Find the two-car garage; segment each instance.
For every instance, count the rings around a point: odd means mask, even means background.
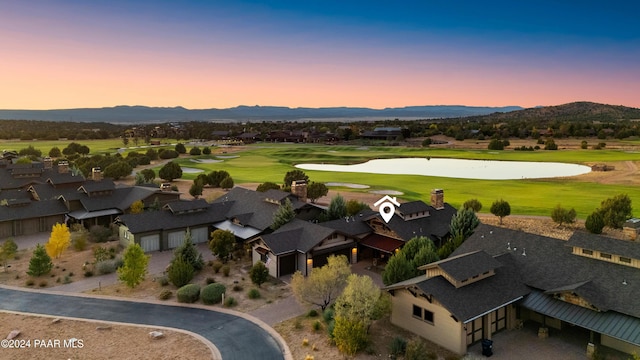
[[[143,236],[140,237],[140,245],[144,252],[149,252],[174,249],[180,246],[184,242],[185,236],[185,230],[167,232],[167,241],[166,246],[162,246],[161,233],[152,234]],[[208,227],[201,227],[190,230],[193,244],[204,243],[208,241],[209,230]]]

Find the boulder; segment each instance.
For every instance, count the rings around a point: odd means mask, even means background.
[[[21,332],[20,330],[13,330],[7,335],[6,339],[9,340],[13,339],[19,336]]]

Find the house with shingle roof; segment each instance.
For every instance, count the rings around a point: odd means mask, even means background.
[[[421,267],[427,275],[388,286],[386,290],[392,294],[392,322],[460,354],[465,354],[468,346],[482,339],[490,339],[495,332],[520,326],[525,322],[538,323],[544,337],[549,330],[579,329],[587,350],[589,342],[628,353],[640,352],[640,302],[636,299],[640,291],[640,242],[615,239],[578,231],[567,241],[481,224],[469,238],[447,259]]]
[[[327,263],[327,258],[332,255],[344,255],[353,263],[357,261],[357,238],[338,230],[316,223],[299,219],[294,219],[271,233],[262,235],[252,242],[252,255],[253,263],[263,261],[269,270],[270,276],[279,277],[299,271],[304,275],[308,275],[313,267],[321,267]]]

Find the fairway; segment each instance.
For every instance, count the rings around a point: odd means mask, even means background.
[[[401,200],[407,201],[419,199],[429,203],[431,189],[437,188],[444,189],[446,201],[457,208],[467,199],[476,198],[483,204],[482,212],[488,212],[492,202],[501,198],[509,202],[512,209],[512,214],[549,216],[552,208],[559,204],[567,208],[575,208],[579,218],[583,219],[597,208],[602,200],[620,193],[627,193],[633,201],[640,201],[640,187],[632,185],[606,184],[590,180],[588,176],[580,177],[528,180],[475,180],[413,175],[389,175],[316,171],[305,171],[312,181],[351,183],[369,185],[369,189],[331,188],[346,192],[366,192],[378,190],[393,190],[402,192]],[[199,158],[212,158],[224,161],[217,163],[197,163],[188,158],[177,159],[183,166],[199,168],[207,172],[214,170],[225,170],[230,173],[236,184],[270,182],[282,183],[285,172],[295,169],[294,164],[307,163],[352,164],[379,158],[418,157],[440,157],[474,159],[565,162],[583,164],[602,162],[636,161],[640,156],[633,152],[612,150],[600,151],[577,150],[528,152],[384,147],[336,146],[302,144],[257,144],[236,149],[229,149],[237,158],[217,158],[213,155]],[[184,173],[183,178],[193,179],[196,175]]]
[[[478,149],[455,149],[441,148],[362,146],[277,143],[259,143],[240,147],[212,148],[213,154],[206,156],[184,156],[175,160],[185,167],[200,169],[208,173],[213,170],[227,170],[233,177],[235,184],[271,182],[282,183],[285,173],[294,169],[296,164],[304,163],[335,164],[353,164],[365,162],[369,160],[410,157],[472,159],[514,161],[560,162],[589,165],[595,163],[637,164],[640,154],[635,150],[569,150],[524,152],[511,150],[493,151]],[[381,190],[391,190],[403,193],[399,198],[404,201],[419,200],[429,202],[431,189],[438,188],[445,190],[445,200],[457,209],[467,199],[477,198],[483,205],[481,212],[487,212],[494,201],[501,198],[511,203],[512,214],[549,216],[552,208],[559,204],[566,208],[575,208],[578,218],[583,219],[597,208],[602,200],[624,192],[637,204],[640,200],[640,188],[635,181],[606,181],[609,174],[603,173],[564,178],[529,180],[478,180],[412,175],[386,175],[363,173],[312,171],[305,171],[312,181],[362,184],[370,187],[366,189],[358,189],[335,187],[329,188],[343,192],[364,193]],[[121,139],[103,140],[80,140],[75,142],[88,146],[93,154],[98,154],[135,151],[145,152],[147,148],[130,146],[124,149]],[[5,141],[0,142],[1,149],[19,150],[31,145],[47,154],[52,147],[65,148],[71,141],[67,140],[49,141]],[[163,147],[172,148],[177,139],[163,139]],[[193,179],[197,174],[183,173],[183,179]],[[194,162],[195,159],[212,159],[218,162]],[[187,151],[193,146],[186,143]]]

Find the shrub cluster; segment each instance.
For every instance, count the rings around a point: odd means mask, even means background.
[[[193,303],[199,299],[201,290],[199,285],[195,284],[188,284],[180,288],[179,288],[176,294],[177,296],[178,302],[187,303]]]
[[[225,307],[232,307],[238,304],[234,297],[229,297],[225,299],[224,304]]]
[[[217,283],[213,283],[204,287],[201,294],[202,300],[204,304],[210,305],[215,304],[221,302],[222,298],[222,294],[224,294],[227,288],[223,284]]]
[[[261,297],[261,295],[258,289],[253,288],[249,290],[247,295],[249,299],[257,299]]]
[[[158,298],[161,300],[166,300],[172,297],[172,291],[167,289],[163,289],[159,295]]]

